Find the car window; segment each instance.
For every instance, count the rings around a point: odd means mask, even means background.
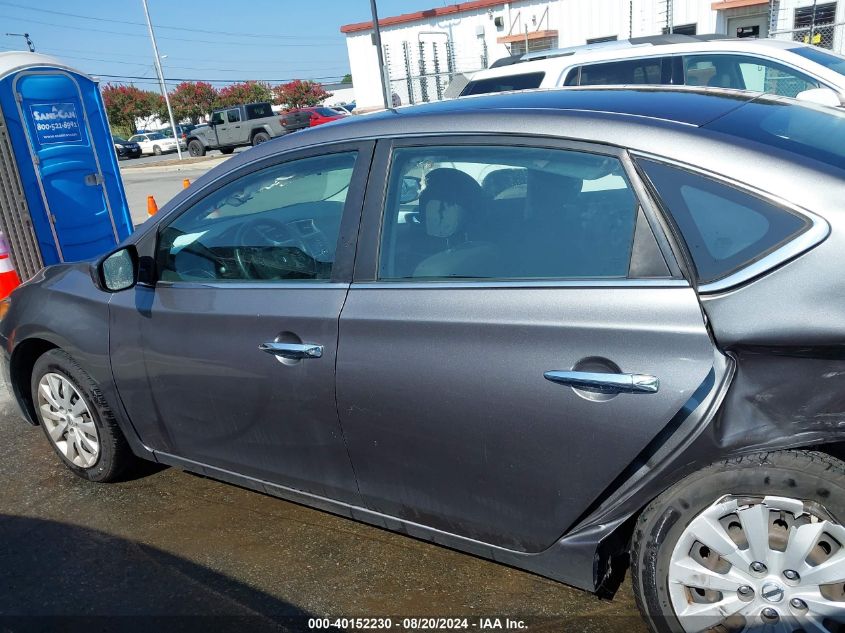
[[[232,109],[227,111],[227,122],[232,123],[238,122],[241,120],[240,115],[240,111],[237,109]]]
[[[581,68],[579,85],[614,85],[637,84],[658,84],[669,83],[668,72],[666,78],[663,77],[663,58],[643,58],[586,65]]]
[[[129,138],[129,142],[137,142],[143,140],[143,137],[139,135],[134,135]]]
[[[180,215],[161,231],[157,252],[157,265],[162,281],[259,281],[328,280],[331,274],[342,214],[356,158],[355,151],[292,161],[245,175],[207,196]]]
[[[258,103],[256,104],[250,104],[245,106],[245,113],[248,120],[267,117],[271,116],[273,113],[269,103]]]
[[[682,169],[649,160],[639,160],[640,164],[653,185],[666,210],[670,213],[681,232],[694,262],[700,283],[708,283],[725,277],[770,253],[808,228],[809,220],[804,217],[720,182]]]
[[[224,123],[223,112],[214,112],[211,119],[210,123],[214,125],[218,125]]]
[[[148,140],[161,140],[165,138],[162,134],[158,133],[154,133],[156,134],[150,134],[145,137]]]
[[[509,91],[539,88],[545,76],[545,72],[535,72],[483,79],[471,81],[463,89],[461,96],[495,93]]]
[[[785,96],[794,97],[802,91],[820,87],[817,81],[806,75],[773,61],[749,56],[735,55],[692,55],[684,57],[684,75],[686,85],[717,87],[752,90]]]
[[[625,278],[628,272],[637,205],[618,159],[580,152],[541,148],[483,146],[401,148],[395,151],[392,162],[379,256],[380,279],[451,279],[455,278],[522,279]]]

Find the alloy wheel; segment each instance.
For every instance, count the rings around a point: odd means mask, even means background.
[[[728,633],[762,630],[787,633],[837,633],[845,630],[845,529],[818,504],[784,497],[767,496],[760,498],[725,497],[709,507],[689,523],[673,550],[668,572],[668,589],[674,611],[686,633],[713,631]]]
[[[99,436],[89,408],[84,398],[68,379],[58,373],[47,373],[40,380],[38,386],[38,400],[37,405],[41,420],[48,432],[48,436],[62,454],[73,464],[82,468],[91,468],[98,460],[100,449]]]

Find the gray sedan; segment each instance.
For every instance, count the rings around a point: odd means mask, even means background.
[[[720,90],[615,88],[512,94],[467,99],[356,117],[264,143],[216,168],[179,195],[116,250],[97,262],[47,267],[2,304],[0,335],[10,384],[26,421],[41,425],[57,455],[79,476],[98,483],[124,477],[137,459],[154,460],[500,561],[610,597],[629,565],[641,612],[654,631],[841,631],[845,625],[845,472],[845,275],[845,114],[784,99]]]

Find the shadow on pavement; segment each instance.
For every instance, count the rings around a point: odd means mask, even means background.
[[[197,630],[300,631],[308,629],[309,613],[256,589],[211,570],[158,549],[90,529],[52,521],[5,515],[0,517],[0,631],[128,631]],[[84,510],[67,508],[70,514]]]

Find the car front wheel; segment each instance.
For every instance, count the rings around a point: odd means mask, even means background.
[[[823,453],[807,451],[784,451],[746,456],[712,465],[686,478],[655,499],[639,517],[632,541],[632,578],[638,605],[654,633],[735,632],[765,630],[790,632],[811,631],[834,633],[845,631],[845,479],[845,464]]]
[[[118,479],[136,461],[97,384],[70,355],[62,350],[55,349],[47,352],[36,361],[31,380],[31,394],[40,425],[53,448],[68,468],[82,478],[96,482],[106,482]]]

